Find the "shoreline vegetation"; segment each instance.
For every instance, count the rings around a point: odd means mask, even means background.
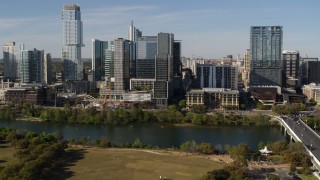
[[[269,116],[259,114],[253,115],[240,115],[231,113],[224,115],[218,112],[208,114],[204,112],[196,110],[192,110],[188,112],[183,111],[174,105],[170,105],[167,110],[148,111],[138,107],[133,107],[130,109],[104,109],[99,111],[95,108],[88,108],[84,109],[74,108],[69,105],[66,105],[62,108],[43,108],[45,107],[24,103],[26,104],[10,105],[0,107],[0,120],[12,120],[35,121],[46,121],[59,123],[74,124],[112,125],[131,125],[137,123],[146,123],[150,122],[169,123],[178,127],[193,127],[197,126],[212,127],[248,126],[273,126],[277,123],[271,121]]]
[[[143,177],[150,175],[154,175],[154,170],[157,166],[150,167],[150,163],[158,163],[176,167],[179,160],[179,166],[187,166],[183,169],[192,167],[197,168],[204,163],[217,163],[215,167],[207,166],[205,170],[197,171],[198,175],[202,175],[201,179],[215,179],[222,176],[232,179],[255,179],[256,175],[251,173],[268,166],[272,172],[276,171],[277,167],[285,168],[293,174],[296,172],[308,175],[312,173],[311,165],[311,160],[305,151],[303,144],[295,142],[290,143],[279,141],[267,143],[268,148],[273,151],[273,155],[268,156],[264,156],[257,152],[250,150],[249,146],[245,144],[240,144],[237,146],[230,146],[226,145],[223,151],[208,143],[203,142],[199,144],[194,141],[187,141],[183,143],[177,148],[160,148],[143,144],[138,138],[133,142],[120,145],[115,144],[104,137],[94,142],[85,137],[76,140],[68,141],[63,140],[63,134],[59,133],[44,133],[38,134],[30,131],[26,132],[7,128],[0,128],[0,151],[6,151],[4,156],[0,156],[0,176],[4,179],[45,179],[49,177],[54,177],[57,179],[61,179],[73,177],[76,173],[72,171],[65,172],[71,169],[81,173],[81,169],[92,169],[96,161],[87,162],[91,158],[102,159],[108,157],[104,162],[108,163],[113,162],[119,165],[119,159],[121,159],[121,167],[122,173],[129,171],[131,166],[138,169],[145,164],[150,169],[140,175]],[[164,168],[162,172],[168,172],[170,176],[174,176],[176,170]],[[113,166],[105,166],[110,172]],[[164,155],[171,156],[164,161]],[[120,175],[118,169],[115,177]],[[7,158],[11,154],[14,158]],[[132,177],[130,173],[126,176]],[[157,158],[156,162],[152,158]],[[196,160],[198,165],[194,164]]]

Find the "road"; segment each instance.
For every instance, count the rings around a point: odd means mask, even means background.
[[[293,117],[283,116],[281,117],[287,124],[295,133],[305,145],[314,155],[320,162],[320,136],[314,132],[314,131],[307,127],[307,125],[301,121],[299,117]]]

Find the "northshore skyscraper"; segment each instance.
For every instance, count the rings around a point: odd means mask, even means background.
[[[83,79],[83,64],[81,58],[81,47],[83,47],[83,34],[81,17],[80,6],[76,5],[65,5],[62,11],[63,36],[62,56],[64,73],[64,81],[71,80],[79,80]]]
[[[251,49],[250,86],[261,86],[259,85],[268,86],[282,86],[282,41],[283,37],[282,26],[251,26],[251,38],[250,42]]]

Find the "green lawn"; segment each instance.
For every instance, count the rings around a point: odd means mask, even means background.
[[[0,144],[0,166],[5,166],[7,164],[16,160],[14,157],[14,155],[15,151],[16,151],[14,147],[10,147],[12,146],[9,144]]]
[[[160,151],[160,153],[154,152],[147,152],[139,150],[129,149],[85,149],[83,152],[83,157],[77,160],[65,169],[72,174],[69,178],[74,179],[135,179],[139,180],[144,179],[159,179],[160,176],[172,179],[198,179],[208,171],[214,169],[221,168],[226,164],[210,160],[202,156],[201,157],[176,153],[175,154],[169,153],[165,153],[165,151]]]

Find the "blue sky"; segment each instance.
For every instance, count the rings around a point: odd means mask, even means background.
[[[320,57],[320,0],[270,0],[266,1],[260,0],[163,0],[154,1],[150,0],[76,0],[71,1],[59,0],[34,0],[28,1],[12,0],[1,2],[0,11],[0,44],[13,41],[25,44],[27,49],[44,49],[54,57],[60,57],[61,51],[62,36],[61,11],[64,4],[80,4],[84,31],[83,37],[85,45],[82,55],[84,57],[91,57],[91,39],[113,40],[119,37],[127,38],[128,27],[132,19],[136,27],[142,31],[144,35],[154,35],[160,32],[169,32],[174,33],[175,39],[182,40],[182,55],[187,57],[196,56],[207,58],[221,58],[229,54],[237,55],[239,53],[242,57],[250,42],[250,25],[283,25],[284,38],[283,49],[292,50],[298,50],[302,56],[315,57]]]

